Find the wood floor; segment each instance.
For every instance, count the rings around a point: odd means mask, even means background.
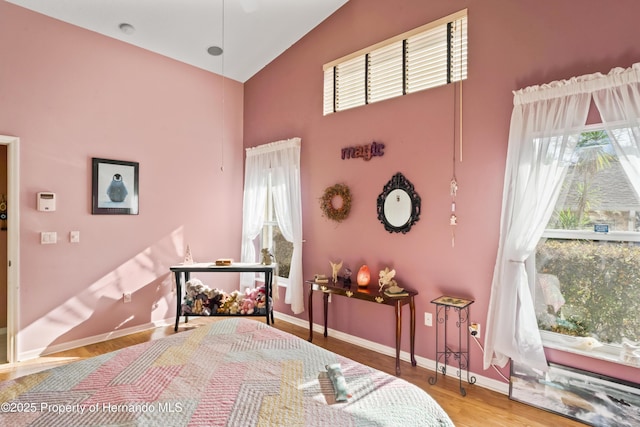
[[[401,362],[401,377],[425,390],[443,407],[457,427],[492,427],[496,426],[513,427],[521,426],[540,427],[558,426],[579,427],[584,424],[510,400],[507,396],[473,385],[464,384],[468,394],[463,398],[459,392],[459,383],[456,377],[439,377],[436,385],[430,385],[427,380],[434,372],[420,367],[412,367],[408,362]],[[10,379],[64,364],[72,361],[94,356],[164,336],[174,334],[173,327],[167,326],[133,334],[124,337],[66,351],[13,365],[0,365],[0,381]],[[330,337],[326,338],[320,333],[314,333],[313,342],[321,347],[393,375],[395,371],[395,359]],[[279,329],[296,335],[304,339],[308,339],[308,329],[276,319],[274,326]],[[188,324],[181,323],[180,330],[188,330],[221,318],[190,318]]]

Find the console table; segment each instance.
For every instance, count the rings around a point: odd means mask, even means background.
[[[177,307],[175,325],[174,331],[178,330],[179,319],[182,313],[182,300],[183,294],[182,287],[190,278],[190,273],[243,272],[260,272],[264,273],[265,279],[265,292],[267,296],[265,303],[267,324],[274,322],[273,311],[269,301],[272,296],[272,287],[273,273],[275,265],[267,265],[252,263],[233,263],[227,266],[220,266],[213,263],[194,263],[196,264],[171,266],[170,269],[175,275],[177,294]],[[251,315],[227,314],[210,314],[213,316],[261,316],[265,315],[256,313]],[[188,315],[185,314],[185,320],[188,321]],[[198,315],[190,314],[193,317]]]
[[[408,304],[410,309],[410,347],[411,363],[413,367],[417,365],[414,352],[415,348],[415,306],[414,297],[419,293],[415,291],[407,290],[408,295],[404,296],[396,296],[390,297],[381,292],[377,289],[363,288],[354,283],[345,283],[343,278],[339,278],[337,283],[333,283],[330,278],[328,283],[317,283],[312,280],[304,282],[309,286],[308,302],[309,320],[309,337],[308,341],[311,342],[313,337],[313,297],[314,291],[321,291],[323,294],[324,306],[324,336],[327,337],[328,299],[331,294],[343,296],[348,298],[361,300],[375,303],[381,305],[387,305],[395,307],[396,332],[396,375],[400,375],[400,350],[401,338],[402,306]]]
[[[468,384],[474,384],[477,379],[469,374],[469,339],[470,333],[468,329],[469,323],[469,307],[474,301],[461,298],[446,296],[442,296],[430,302],[436,305],[436,361],[435,376],[429,377],[429,382],[432,386],[437,382],[438,370],[445,376],[448,362],[452,355],[458,362],[459,389],[462,396],[466,396],[466,391],[462,385],[462,371],[466,370]],[[457,315],[456,326],[458,330],[458,347],[455,349],[449,345],[447,329],[449,313],[452,309]],[[439,335],[440,325],[443,325],[444,332],[444,336],[441,343]],[[462,346],[462,334],[464,333],[466,337],[466,346]]]

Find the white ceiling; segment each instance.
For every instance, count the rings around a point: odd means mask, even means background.
[[[6,1],[57,19],[134,45],[177,60],[243,82],[250,78],[349,0],[7,0]],[[211,46],[224,47],[224,54],[220,56],[209,55],[206,50]],[[119,28],[120,23],[127,23],[136,28],[134,34],[125,34]]]

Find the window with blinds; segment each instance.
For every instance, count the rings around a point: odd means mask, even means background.
[[[377,44],[332,62],[324,65],[324,98],[323,111],[325,115],[427,89],[466,79],[467,75],[467,18],[466,9],[462,11]]]

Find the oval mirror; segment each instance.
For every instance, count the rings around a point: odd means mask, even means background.
[[[377,202],[378,219],[382,222],[388,232],[398,232],[405,233],[409,231],[414,223],[419,220],[421,205],[421,200],[418,194],[414,190],[413,185],[400,173],[396,173],[384,187],[382,192],[379,196]]]
[[[409,221],[411,213],[411,200],[406,191],[399,189],[394,189],[389,193],[385,199],[383,208],[385,217],[389,224],[394,227],[400,227],[404,225]]]

